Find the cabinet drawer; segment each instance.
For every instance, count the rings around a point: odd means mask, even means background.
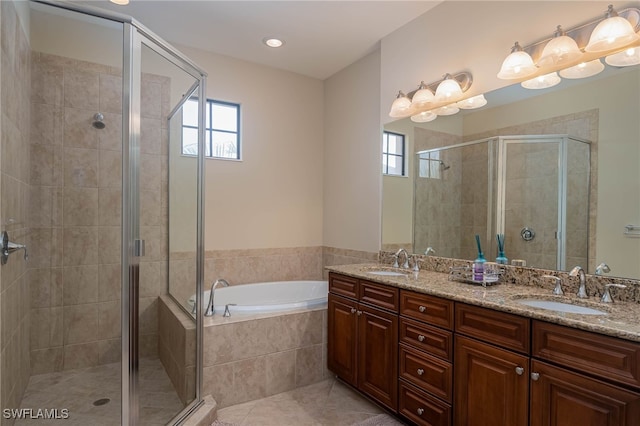
[[[443,299],[436,297],[404,290],[400,290],[400,313],[405,316],[434,325],[451,330],[453,329],[453,323],[454,305],[452,301]]]
[[[452,399],[452,383],[453,379],[452,370],[452,364],[448,362],[408,347],[404,345],[400,345],[399,359],[400,357],[399,372],[400,377],[422,389],[450,403]]]
[[[400,318],[400,325],[399,338],[401,342],[446,360],[452,361],[453,336],[451,332],[447,331],[405,318]]]
[[[539,321],[533,321],[533,339],[532,356],[553,362],[581,372],[586,373],[612,381],[640,388],[640,345],[635,343],[616,338]]]
[[[399,304],[399,289],[390,286],[382,285],[366,281],[360,281],[359,292],[359,299],[361,302],[368,303],[375,306],[392,311],[397,313]]]
[[[399,391],[399,414],[400,414],[414,423],[421,426],[449,426],[451,423],[451,407],[447,404],[428,394],[400,380]]]
[[[530,349],[530,323],[529,319],[506,313],[478,307],[458,303],[456,306],[456,319],[455,324],[456,332],[477,338],[477,339],[523,353],[528,354]]]
[[[358,295],[358,279],[337,274],[333,273],[329,273],[329,291],[336,294],[355,299],[357,299]]]

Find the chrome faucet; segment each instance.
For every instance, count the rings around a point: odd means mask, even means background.
[[[214,299],[215,289],[219,286],[217,285],[221,285],[224,287],[228,287],[229,283],[224,279],[217,279],[212,285],[210,292],[210,296],[208,305],[206,310],[204,316],[213,316],[215,313],[214,303]]]
[[[424,253],[427,257],[428,256],[431,254],[433,254],[437,252],[432,248],[434,247],[428,246]]]
[[[586,276],[584,271],[581,266],[575,266],[569,273],[569,275],[574,277],[579,276],[579,288],[577,294],[578,298],[588,298],[588,295],[586,291]]]
[[[409,255],[407,251],[403,248],[400,248],[395,254],[395,260],[394,267],[399,267],[399,258],[401,254],[404,254],[404,262],[401,267],[407,269],[409,268]]]
[[[606,263],[602,262],[596,267],[595,271],[595,275],[602,275],[605,273],[609,273],[611,270],[609,266]]]

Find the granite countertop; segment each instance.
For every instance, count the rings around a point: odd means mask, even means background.
[[[485,287],[479,284],[471,284],[448,279],[450,274],[423,270],[416,272],[408,271],[379,264],[356,264],[352,265],[328,266],[326,270],[349,276],[448,299],[505,312],[629,340],[640,343],[640,304],[629,302],[602,303],[596,298],[580,299],[566,291],[564,296],[556,296],[552,294],[553,286],[551,282],[548,289],[520,284],[500,283]],[[605,311],[607,315],[590,315],[566,313],[531,307],[517,302],[523,299],[536,299],[563,302]],[[404,276],[384,276],[371,274],[375,270],[404,272]]]

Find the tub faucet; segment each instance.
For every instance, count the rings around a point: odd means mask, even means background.
[[[212,285],[210,292],[210,296],[208,305],[206,310],[204,316],[213,316],[215,313],[214,303],[214,299],[215,289],[219,286],[217,285],[221,285],[224,287],[228,287],[229,283],[224,279],[217,279]]]
[[[407,251],[403,248],[400,248],[395,254],[395,260],[394,267],[399,267],[399,263],[400,255],[404,253],[404,262],[401,267],[407,269],[409,268],[409,255]]]
[[[570,271],[569,275],[574,277],[577,276],[579,277],[579,289],[576,295],[580,298],[588,298],[588,295],[586,291],[586,276],[584,271],[581,266],[576,266]]]

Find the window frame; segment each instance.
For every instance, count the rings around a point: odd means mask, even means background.
[[[208,108],[208,115],[205,119],[205,126],[204,130],[205,136],[205,159],[210,159],[236,161],[242,161],[241,140],[241,105],[238,103],[207,98],[205,106],[205,116]],[[230,131],[213,127],[213,105],[231,106],[235,108],[236,112],[236,131]],[[223,157],[214,155],[213,148],[213,138],[214,132],[232,134],[236,134],[236,157]],[[184,144],[184,138],[181,136],[181,155],[190,157],[197,156],[196,154],[185,153]],[[198,130],[197,126],[188,125],[184,124],[183,118],[182,126],[182,130],[189,129]],[[193,100],[197,102],[198,99],[194,97]],[[211,155],[206,155],[207,150]],[[208,119],[209,127],[206,123]]]
[[[406,153],[407,151],[407,142],[406,135],[391,131],[383,130],[382,153],[382,172],[384,176],[404,177],[408,177],[407,157]],[[393,135],[395,137],[401,137],[402,141],[402,154],[390,153],[388,152],[389,142],[389,135]],[[402,166],[401,174],[388,173],[389,169],[389,157],[393,157],[400,158]],[[385,157],[387,161],[385,162]]]

